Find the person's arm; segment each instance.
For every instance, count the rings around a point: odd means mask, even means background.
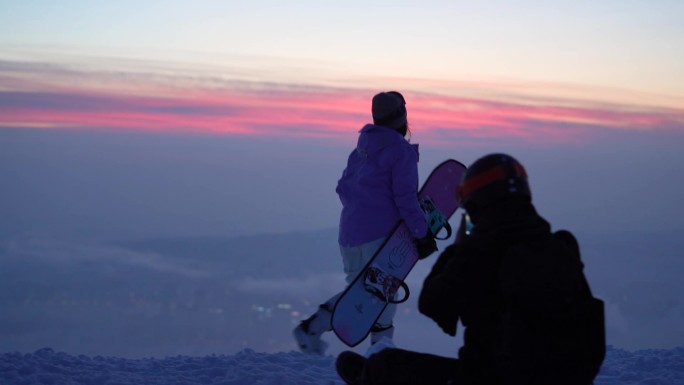
[[[398,154],[393,163],[392,170],[392,185],[393,197],[402,219],[406,224],[410,230],[413,237],[417,239],[423,239],[428,233],[428,227],[424,212],[421,208],[417,197],[418,189],[418,156],[416,152],[413,148],[409,149]]]
[[[425,281],[420,295],[418,304],[420,312],[434,320],[444,332],[452,336],[456,336],[456,328],[467,292],[464,271],[465,260],[462,254],[463,246],[456,244],[448,247],[439,257]]]

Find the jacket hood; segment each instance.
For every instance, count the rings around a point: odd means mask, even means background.
[[[367,154],[374,154],[391,145],[397,143],[405,142],[405,139],[396,130],[386,127],[372,124],[368,124],[359,131],[360,133],[357,145],[357,151],[365,152]]]

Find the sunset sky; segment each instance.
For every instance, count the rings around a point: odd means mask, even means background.
[[[36,204],[49,212],[58,200],[37,193],[50,183],[45,171],[26,159],[61,164],[68,156],[89,163],[95,155],[77,143],[97,143],[122,157],[138,157],[138,168],[156,160],[162,164],[193,164],[213,149],[218,155],[235,147],[215,148],[216,143],[238,143],[249,155],[300,163],[277,142],[288,143],[288,151],[301,147],[314,153],[308,161],[319,167],[308,175],[328,175],[328,179],[307,181],[330,193],[358,130],[370,120],[370,98],[379,91],[400,90],[406,97],[414,140],[431,163],[421,162],[423,176],[442,155],[470,162],[485,152],[511,150],[543,175],[554,175],[551,164],[591,164],[609,159],[594,177],[607,184],[598,199],[611,199],[610,189],[629,184],[630,177],[609,168],[640,158],[634,171],[659,170],[647,183],[621,192],[629,195],[598,227],[624,222],[625,208],[646,201],[655,188],[662,199],[642,215],[630,220],[632,229],[645,220],[680,227],[682,210],[672,210],[670,199],[683,190],[681,176],[673,188],[662,191],[664,182],[683,164],[679,149],[684,148],[684,3],[680,1],[0,1],[0,171],[10,189],[2,205],[11,217],[29,221],[6,232],[24,232],[32,220],[46,223]],[[217,215],[199,227],[189,224],[165,229],[164,234],[219,232],[240,227],[218,219],[219,214],[208,214],[216,204],[201,199],[169,200],[175,211],[185,202],[189,205],[181,212]],[[154,158],[148,147],[176,139],[198,156],[184,159]],[[334,196],[320,203],[326,218],[306,224],[268,228],[271,231],[335,225],[338,206]],[[95,212],[83,225],[110,217],[101,205],[127,206],[121,195],[88,206]],[[546,179],[549,193],[541,203],[554,208],[553,199],[567,199],[554,178]],[[553,216],[578,225],[575,206],[557,208]],[[166,228],[174,217],[161,204],[156,211],[167,219],[149,220],[148,227]],[[263,210],[263,217],[282,211],[275,221],[280,223],[294,214],[274,204]],[[157,182],[150,196],[179,193]],[[267,174],[263,169],[249,168],[243,183]],[[63,180],[52,187],[75,200]],[[204,160],[203,173],[227,160]],[[220,215],[228,218],[246,214],[225,209]],[[295,189],[281,195],[294,202],[298,193]],[[238,197],[243,206],[253,204],[246,195]],[[605,202],[590,202],[590,207],[606,207]],[[85,174],[99,175],[97,170],[81,170]],[[244,161],[246,168],[262,162]]]

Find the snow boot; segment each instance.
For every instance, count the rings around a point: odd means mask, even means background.
[[[353,385],[359,385],[361,382],[361,378],[367,359],[361,355],[351,351],[343,351],[338,356],[335,363],[337,373],[346,384]]]
[[[392,340],[394,332],[394,329],[393,325],[385,326],[380,325],[376,323],[371,329],[371,345],[375,345],[378,342],[383,339],[387,339]]]
[[[315,314],[303,321],[294,329],[293,334],[296,341],[301,352],[308,354],[324,355],[328,345],[325,341],[321,340],[321,335],[325,332],[331,330],[330,324],[332,313],[325,306],[321,306]]]
[[[371,330],[371,344],[368,348],[364,356],[368,358],[368,357],[381,351],[388,348],[394,348],[396,347],[392,339],[394,330],[393,326],[382,327],[376,324]]]
[[[396,348],[396,346],[391,339],[385,337],[375,343],[370,345],[366,351],[364,355],[367,358],[374,354],[381,352],[383,350],[390,348]]]

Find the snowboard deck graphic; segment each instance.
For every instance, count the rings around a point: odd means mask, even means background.
[[[409,292],[404,280],[418,260],[418,255],[409,229],[402,221],[397,224],[383,244],[357,277],[348,286],[337,301],[333,309],[331,324],[333,330],[339,339],[348,346],[354,347],[364,340],[383,311],[389,303],[399,303],[408,299]],[[463,164],[450,158],[436,167],[428,177],[418,193],[419,200],[428,220],[428,224],[433,234],[438,234],[441,229],[447,228],[449,234],[448,220],[458,208],[457,190],[466,168]],[[395,298],[401,288],[404,292],[402,299]]]

